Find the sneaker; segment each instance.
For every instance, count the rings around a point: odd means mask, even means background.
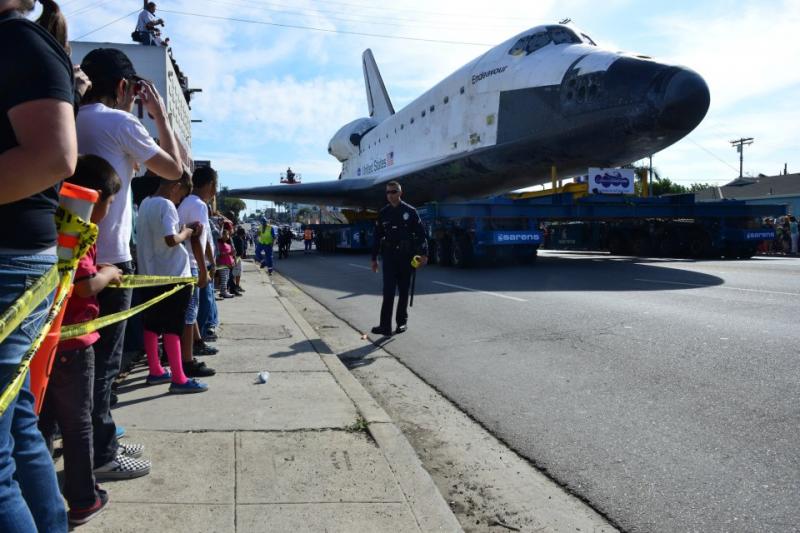
[[[142,456],[144,449],[144,445],[131,443],[129,444],[119,444],[118,450],[118,454],[121,454],[131,458],[139,458]]]
[[[406,330],[407,332],[407,325],[405,324],[400,324],[402,325],[398,325],[396,331],[395,329],[395,334],[400,334],[405,332]]]
[[[136,459],[118,453],[114,460],[94,469],[95,478],[98,480],[130,479],[140,477],[149,474],[151,466],[150,460]]]
[[[107,491],[103,490],[96,486],[96,499],[94,504],[88,508],[78,509],[70,509],[68,512],[68,520],[69,524],[75,526],[84,524],[99,514],[105,507],[109,500]]]
[[[243,293],[247,291],[243,288],[244,287],[239,286],[236,287],[237,291]]]
[[[199,361],[194,357],[190,363],[183,362],[184,373],[189,377],[207,377],[215,375],[216,371],[209,367],[208,368],[204,362]]]
[[[208,328],[205,335],[204,334],[203,340],[207,342],[211,341],[212,342],[217,340],[218,338],[215,328]]]
[[[115,436],[118,440],[124,437],[126,433],[126,429],[124,427],[120,426],[116,426],[116,431]]]
[[[204,343],[200,344],[195,344],[193,347],[193,351],[194,355],[202,356],[215,355],[220,351],[216,348],[208,345]]]
[[[386,336],[391,336],[392,332],[390,328],[388,327],[376,326],[371,329],[371,333]]]
[[[234,298],[234,295],[228,292],[223,292],[225,293],[220,293],[220,297],[224,299]]]
[[[159,376],[153,375],[148,375],[145,382],[149,385],[154,385],[167,383],[171,381],[172,374],[170,370],[165,370],[163,374]]]
[[[183,384],[172,383],[169,388],[169,392],[173,394],[186,394],[206,392],[208,389],[208,385],[195,379],[191,379]]]

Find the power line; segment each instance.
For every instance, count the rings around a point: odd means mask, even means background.
[[[137,9],[120,17],[99,27],[81,35],[75,38],[76,41],[103,29],[130,16],[138,13],[141,9]]]
[[[705,148],[698,143],[692,139],[687,137],[687,140],[711,156],[724,164],[735,171],[737,170],[735,167],[709,150]]]
[[[161,12],[202,18],[262,25],[322,32],[390,39],[435,43],[465,45],[490,47],[494,45],[488,43],[468,42],[460,41],[420,38],[405,36],[397,36],[381,34],[322,28],[290,24],[278,23],[248,19],[243,19],[202,14],[170,10],[160,9]]]
[[[104,6],[110,4],[115,0],[108,0],[100,3],[93,2],[88,5],[78,9],[74,12],[65,15],[68,17],[74,17]]]
[[[512,30],[519,27],[507,26],[498,26],[474,25],[468,26],[461,24],[432,24],[426,20],[397,17],[378,17],[365,14],[352,14],[352,16],[362,18],[348,18],[340,16],[342,11],[326,10],[309,7],[303,11],[276,9],[285,7],[297,9],[297,6],[271,2],[245,1],[203,0],[209,3],[227,5],[235,7],[272,12],[281,15],[294,16],[323,16],[327,19],[360,24],[372,23],[384,26],[409,27],[409,24],[399,23],[394,21],[404,21],[412,23],[417,27],[425,27],[443,29],[465,29]],[[260,6],[273,6],[273,8]],[[367,21],[362,17],[368,17]]]
[[[434,12],[422,10],[395,8],[381,5],[380,7],[354,3],[340,2],[326,2],[326,5],[337,5],[349,7],[356,7],[362,9],[380,10],[381,12],[390,11],[405,13],[417,13],[436,16],[451,17],[455,16],[464,17],[486,19],[492,19],[509,21],[518,21],[519,17],[503,17],[471,13],[458,13]]]

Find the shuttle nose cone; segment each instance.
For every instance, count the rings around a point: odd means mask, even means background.
[[[681,69],[672,76],[665,88],[662,107],[659,119],[659,123],[663,128],[687,133],[694,129],[704,118],[710,105],[710,94],[707,84],[701,76],[691,70]]]

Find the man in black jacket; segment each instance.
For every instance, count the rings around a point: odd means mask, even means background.
[[[386,193],[389,204],[382,208],[377,218],[372,254],[372,271],[378,272],[377,256],[381,254],[383,265],[383,300],[380,317],[380,324],[372,329],[372,333],[388,336],[392,334],[391,321],[395,292],[399,291],[398,305],[396,312],[397,334],[407,330],[407,308],[410,283],[413,271],[411,263],[415,255],[420,257],[418,262],[420,266],[427,264],[427,242],[423,225],[415,208],[401,200],[402,188],[398,182],[392,181],[386,184]]]

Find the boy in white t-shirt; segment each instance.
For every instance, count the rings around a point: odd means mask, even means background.
[[[147,275],[185,277],[191,277],[190,258],[185,247],[181,245],[184,241],[191,240],[193,254],[202,261],[203,251],[201,240],[204,228],[198,221],[185,226],[180,223],[176,207],[191,190],[191,179],[188,174],[178,181],[162,180],[156,193],[142,201],[139,208],[137,223],[137,264],[140,274]],[[148,385],[171,382],[169,392],[179,394],[203,392],[209,389],[207,385],[194,379],[188,379],[184,373],[181,358],[181,338],[184,328],[184,318],[192,295],[193,287],[189,285],[146,310],[143,316],[145,349],[150,370],[147,380]],[[171,371],[166,371],[160,364],[158,348],[158,335],[163,336],[163,343]],[[149,300],[168,290],[170,286],[145,289],[145,300]],[[208,280],[200,279],[198,283],[203,284]]]
[[[99,48],[87,53],[80,66],[93,85],[84,96],[76,121],[79,153],[96,155],[108,161],[121,179],[122,187],[111,206],[108,216],[100,223],[97,244],[97,263],[115,264],[124,274],[134,274],[129,243],[132,231],[132,211],[130,199],[130,186],[136,164],[143,165],[163,178],[178,180],[183,170],[178,149],[162,99],[152,84],[139,78],[129,58],[120,50],[112,48]],[[119,479],[137,477],[144,471],[130,461],[117,441],[117,429],[110,411],[111,387],[120,370],[125,334],[126,320],[100,329],[100,340],[95,345],[95,379],[92,418],[94,453],[98,479]],[[132,289],[115,289],[103,290],[98,296],[101,317],[129,309]],[[144,109],[154,119],[161,145],[156,144],[144,127],[132,113],[134,102],[138,97]]]

